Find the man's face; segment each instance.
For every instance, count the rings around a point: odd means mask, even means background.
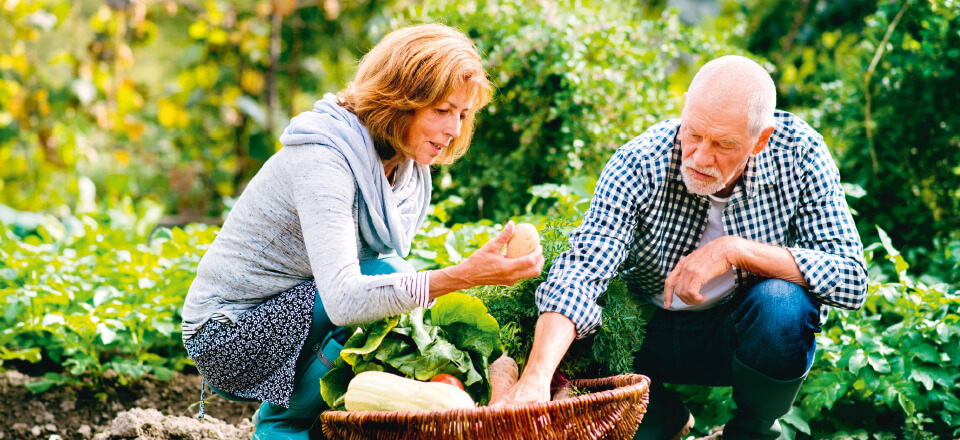
[[[752,152],[760,152],[757,148],[758,138],[747,136],[747,114],[745,110],[722,105],[694,98],[686,102],[681,118],[680,136],[682,153],[681,175],[689,191],[701,195],[714,195],[725,197],[731,194]]]

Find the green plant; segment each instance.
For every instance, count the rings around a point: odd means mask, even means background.
[[[466,31],[476,42],[498,91],[493,103],[481,114],[471,149],[459,163],[439,169],[434,201],[456,196],[463,200],[452,216],[458,220],[482,218],[499,219],[522,214],[528,199],[524,189],[547,183],[562,184],[577,175],[596,175],[615,149],[660,119],[679,116],[682,88],[678,88],[674,75],[686,73],[682,66],[699,63],[722,52],[738,51],[681,24],[675,14],[667,13],[651,19],[637,19],[641,8],[627,1],[615,4],[566,1],[535,4],[521,0],[488,1],[480,0],[471,2],[447,1],[429,2],[413,11],[411,21],[442,21]]]
[[[817,338],[817,352],[815,361],[792,409],[782,420],[789,437],[810,438],[954,438],[960,434],[960,298],[957,292],[944,284],[928,285],[908,275],[908,264],[883,231],[878,230],[881,241],[867,248],[866,254],[871,270],[870,293],[863,309],[857,312],[832,311],[829,321]],[[729,388],[678,387],[696,414],[700,432],[723,423],[733,414]],[[882,262],[872,259],[877,252],[885,252],[895,274],[895,281],[876,282]]]
[[[137,209],[128,201],[122,205],[108,210],[103,217],[68,217],[62,220],[49,216],[34,230],[23,236],[16,235],[8,225],[0,225],[0,322],[0,361],[4,367],[16,366],[29,372],[46,374],[45,378],[30,385],[31,389],[39,392],[55,384],[89,378],[96,384],[109,371],[116,373],[122,382],[148,373],[163,379],[191,363],[180,343],[179,310],[193,277],[201,254],[214,239],[216,228],[200,225],[151,231],[161,209],[153,204]]]

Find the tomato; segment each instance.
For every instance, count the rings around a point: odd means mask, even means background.
[[[460,380],[453,376],[448,374],[439,374],[430,379],[430,382],[436,382],[443,383],[455,386],[464,391],[464,387]]]

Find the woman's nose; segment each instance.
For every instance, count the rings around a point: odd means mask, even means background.
[[[444,134],[452,138],[455,138],[459,136],[461,131],[462,121],[459,115],[453,114],[452,116],[445,125],[445,130]]]

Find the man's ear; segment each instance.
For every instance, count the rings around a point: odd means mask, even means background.
[[[751,154],[755,156],[759,154],[767,145],[772,134],[774,130],[774,126],[769,126],[762,131],[755,146],[753,148]]]

